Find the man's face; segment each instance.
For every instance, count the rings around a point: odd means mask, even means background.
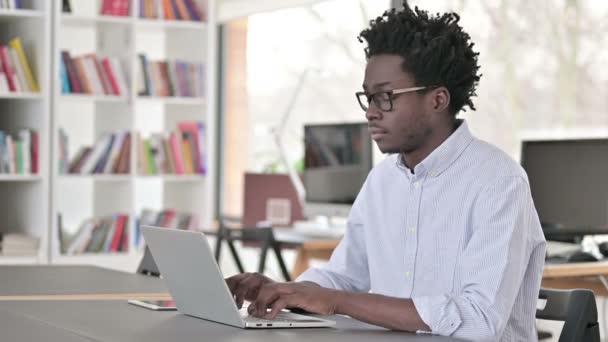
[[[393,95],[392,100],[392,110],[384,111],[371,101],[366,114],[370,129],[371,136],[383,153],[410,153],[421,147],[427,139],[433,133],[430,117],[427,112],[424,92],[412,92]],[[363,88],[368,95],[379,92],[407,88],[416,87],[413,76],[403,70],[402,65],[404,61],[403,57],[395,55],[378,55],[370,58],[366,67]]]

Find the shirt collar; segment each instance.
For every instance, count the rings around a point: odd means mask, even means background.
[[[466,148],[472,141],[473,137],[465,120],[458,120],[459,125],[455,131],[438,147],[413,169],[416,178],[423,177],[427,174],[432,177],[437,177],[448,168],[451,164],[455,162]],[[398,163],[399,167],[407,171],[408,177],[413,176],[410,169],[403,164],[401,156],[398,156]]]

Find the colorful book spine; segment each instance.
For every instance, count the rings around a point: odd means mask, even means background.
[[[24,70],[26,79],[28,84],[28,88],[33,92],[39,92],[40,90],[37,82],[34,77],[27,59],[25,55],[21,41],[18,37],[10,41],[9,44],[16,52],[20,63]]]
[[[9,91],[13,92],[17,92],[16,77],[15,73],[11,65],[7,46],[0,46],[0,61],[1,67],[3,71],[7,78],[9,89]]]

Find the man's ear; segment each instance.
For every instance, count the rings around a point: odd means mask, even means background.
[[[432,107],[435,112],[442,112],[446,110],[449,106],[450,102],[450,93],[446,87],[438,87],[432,91],[431,102],[432,100]]]

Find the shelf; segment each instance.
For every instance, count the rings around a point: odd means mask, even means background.
[[[61,14],[61,20],[62,24],[72,26],[85,26],[99,24],[118,25],[122,25],[126,26],[132,24],[132,17],[108,16],[82,16],[67,14]]]
[[[60,175],[58,178],[63,181],[86,180],[91,180],[105,182],[126,182],[131,180],[131,176],[127,174],[117,174],[119,175],[111,174],[70,174],[66,175]]]
[[[0,21],[13,21],[25,19],[40,19],[44,18],[44,12],[36,10],[18,9],[19,10],[0,9]]]
[[[172,182],[199,182],[205,179],[205,175],[189,175],[166,174],[162,175],[138,175],[137,178],[147,180],[162,180]]]
[[[62,94],[61,99],[65,101],[83,102],[86,101],[101,102],[112,103],[127,103],[128,98],[123,96],[96,95],[88,94]]]
[[[38,100],[42,99],[42,95],[40,93],[18,92],[11,92],[7,93],[3,92],[0,92],[0,99],[6,99],[27,100]]]
[[[38,264],[39,260],[37,256],[4,256],[0,255],[0,265],[31,265]]]
[[[205,103],[205,99],[201,97],[169,97],[147,96],[138,96],[136,101],[147,102],[160,102],[165,104],[178,105],[202,105]]]
[[[204,30],[207,26],[205,22],[199,21],[187,21],[173,20],[155,19],[137,18],[136,23],[137,27],[145,28],[170,29],[176,29],[199,30]]]
[[[39,175],[27,175],[7,174],[0,174],[0,182],[12,182],[16,181],[27,182],[32,182],[39,181],[43,178]]]

